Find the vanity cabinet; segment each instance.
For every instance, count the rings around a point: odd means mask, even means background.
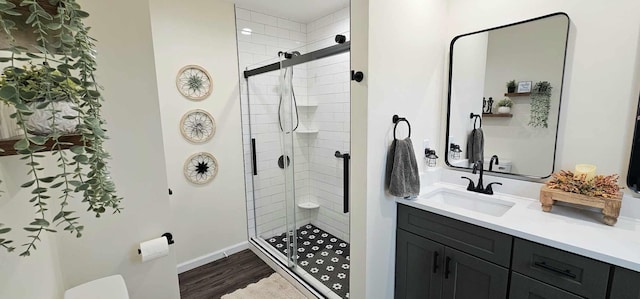
[[[457,221],[420,210],[400,205],[398,209],[398,223],[396,257],[396,275],[395,298],[415,298],[444,299],[463,298],[486,299],[506,299],[509,273],[508,269],[512,241],[510,236]],[[506,267],[486,260],[486,258],[503,263]],[[485,258],[470,254],[469,251],[481,255]]]
[[[581,298],[598,299],[640,299],[640,273],[572,253],[522,239],[405,205],[399,203],[398,208],[395,283],[395,298],[456,299],[575,299]]]
[[[640,273],[623,268],[619,267],[615,267],[615,268],[611,285],[611,292],[609,298],[614,299],[640,299]]]

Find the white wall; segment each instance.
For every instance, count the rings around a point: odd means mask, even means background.
[[[27,233],[22,228],[32,221],[35,216],[35,210],[28,201],[31,197],[30,190],[20,188],[21,184],[31,179],[27,174],[26,161],[20,160],[20,156],[8,156],[0,158],[0,190],[0,218],[2,223],[13,229],[9,234],[1,236],[14,241],[13,245],[17,249],[12,253],[7,253],[4,248],[0,249],[0,298],[30,298],[55,299],[60,297],[64,290],[62,271],[58,258],[58,248],[54,235],[45,232],[41,237],[42,241],[35,245],[39,248],[31,253],[31,257],[25,258],[17,256],[25,249],[21,244],[27,242]],[[57,169],[55,159],[48,157],[40,162],[48,169]],[[50,209],[57,210],[59,206],[52,204]],[[34,280],[38,282],[38,287],[33,287]],[[51,171],[46,175],[55,175],[55,171]]]
[[[496,104],[503,98],[506,91],[506,82],[511,80],[522,81],[532,81],[534,86],[539,81],[548,81],[552,87],[548,120],[548,128],[536,128],[529,126],[531,101],[529,96],[521,97],[511,97],[514,103],[511,111],[513,118],[485,118],[483,124],[485,140],[485,158],[489,159],[492,155],[498,155],[501,161],[508,160],[512,162],[512,172],[515,173],[540,177],[546,177],[552,173],[558,113],[562,81],[568,20],[565,16],[560,15],[532,22],[490,31],[486,63],[485,96],[494,98],[494,111],[498,109]]]
[[[449,38],[465,33],[506,24],[555,12],[566,12],[571,19],[571,23],[561,117],[556,169],[573,169],[576,163],[591,163],[597,165],[599,174],[617,173],[621,175],[621,182],[625,181],[633,131],[634,118],[638,97],[639,82],[638,71],[638,50],[640,21],[634,13],[640,9],[640,2],[632,0],[619,1],[614,4],[598,1],[586,3],[574,0],[554,1],[523,1],[514,6],[505,0],[494,0],[481,3],[463,0],[452,0],[449,9]]]
[[[179,265],[246,241],[247,232],[243,180],[242,146],[237,59],[235,16],[233,4],[223,1],[190,1],[182,3],[165,0],[151,0],[150,5],[155,59],[166,163],[167,167],[166,175],[173,194],[170,198],[172,215],[174,220],[174,235],[177,240],[175,247]],[[201,101],[192,101],[182,96],[176,88],[175,78],[179,69],[188,64],[200,65],[212,75],[213,91],[209,97]],[[212,114],[216,123],[216,132],[211,140],[200,144],[189,143],[180,133],[179,126],[181,116],[193,109],[202,109]],[[209,184],[199,185],[191,183],[184,177],[183,168],[187,157],[198,152],[210,152],[217,160],[219,169],[215,178]]]
[[[104,86],[105,101],[103,108],[104,117],[108,120],[107,128],[111,139],[104,144],[112,155],[111,173],[123,201],[124,211],[117,215],[106,215],[97,219],[87,214],[80,219],[85,226],[83,237],[78,239],[68,234],[58,234],[59,252],[65,289],[87,281],[114,274],[123,274],[132,299],[162,298],[174,299],[179,297],[174,246],[168,256],[142,264],[136,250],[139,242],[158,237],[165,232],[174,232],[171,221],[161,129],[148,1],[115,0],[111,1],[82,1],[83,8],[93,14],[86,21],[92,28],[92,34],[97,40],[99,70],[97,74],[99,82]],[[85,204],[73,204],[75,210],[86,210]]]
[[[370,0],[368,7],[368,72],[365,72],[366,82],[351,84],[358,93],[352,93],[352,128],[353,176],[352,249],[353,263],[351,279],[353,298],[392,298],[394,287],[394,270],[396,215],[396,203],[384,191],[385,160],[388,147],[392,140],[393,129],[392,116],[396,114],[407,118],[411,123],[414,148],[418,153],[423,152],[421,140],[429,138],[435,148],[442,148],[437,144],[440,137],[440,110],[443,99],[442,94],[445,46],[444,35],[445,31],[446,1],[420,1],[416,0],[396,2],[377,0]],[[365,41],[360,27],[354,28],[352,57],[367,52],[359,42]],[[353,25],[367,19],[355,10],[367,5],[363,2],[353,1]],[[368,86],[368,97],[360,90],[363,85]],[[353,67],[364,68],[361,61],[356,61]],[[420,169],[424,169],[424,162],[418,154]],[[366,233],[365,240],[354,236]],[[363,162],[360,155],[366,155],[366,167]],[[366,183],[357,177],[366,175]],[[366,141],[359,135],[365,131]],[[361,105],[363,100],[366,104],[366,108]]]

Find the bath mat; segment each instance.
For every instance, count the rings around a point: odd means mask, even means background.
[[[274,272],[272,275],[257,282],[250,284],[245,288],[236,290],[232,293],[222,296],[221,299],[297,299],[307,299],[307,298],[281,276]]]

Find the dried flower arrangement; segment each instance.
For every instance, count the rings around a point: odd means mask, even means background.
[[[622,187],[618,185],[618,175],[616,174],[606,176],[602,175],[597,175],[591,180],[587,180],[585,175],[581,175],[575,176],[573,172],[562,170],[560,172],[553,174],[551,179],[546,184],[549,188],[593,197],[610,198],[618,198],[622,196],[621,191]]]

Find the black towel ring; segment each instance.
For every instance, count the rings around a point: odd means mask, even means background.
[[[474,119],[474,129],[476,129],[476,124],[479,119],[480,122],[480,129],[482,126],[482,119],[481,115],[472,113],[470,113],[470,119]]]
[[[394,115],[392,119],[393,123],[395,124],[394,126],[393,137],[394,135],[394,140],[397,140],[396,135],[396,131],[398,123],[402,121],[406,122],[408,127],[409,132],[408,133],[408,137],[406,138],[410,138],[411,136],[411,126],[407,119],[403,117],[402,118],[397,115]]]

